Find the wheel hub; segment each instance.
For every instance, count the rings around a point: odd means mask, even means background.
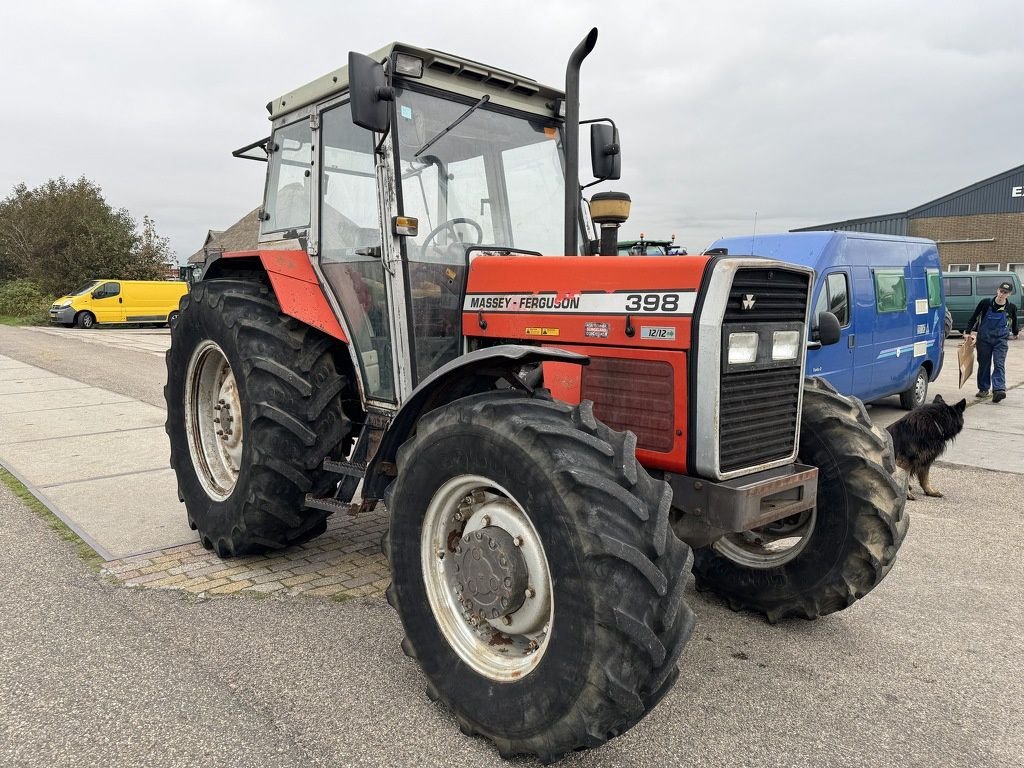
[[[451,579],[453,588],[459,599],[466,608],[486,619],[494,620],[513,613],[522,606],[529,583],[529,569],[514,537],[504,529],[496,526],[488,526],[465,533],[455,550]]]

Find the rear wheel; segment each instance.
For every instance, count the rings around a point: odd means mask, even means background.
[[[911,410],[921,405],[926,401],[929,381],[928,372],[923,366],[919,366],[914,381],[910,388],[900,394],[900,398],[901,406],[907,410]]]
[[[75,317],[74,324],[76,327],[84,329],[91,329],[95,324],[96,320],[94,315],[88,311],[82,311]]]
[[[303,508],[305,494],[330,495],[337,477],[321,469],[324,458],[340,458],[348,446],[351,424],[341,406],[350,384],[335,361],[336,342],[312,328],[281,314],[275,298],[266,286],[255,282],[223,280],[197,284],[183,300],[180,317],[173,327],[167,361],[168,377],[164,392],[168,415],[166,426],[171,446],[171,460],[191,527],[198,530],[202,543],[224,557],[299,544],[324,532],[328,511]]]
[[[421,664],[428,681],[428,695],[452,708],[463,731],[491,738],[503,756],[529,752],[548,762],[575,748],[596,746],[631,727],[662,698],[677,677],[676,661],[693,628],[693,616],[683,597],[691,560],[689,548],[670,531],[668,517],[672,494],[666,483],[654,480],[636,463],[634,435],[614,432],[594,419],[589,401],[577,407],[505,390],[460,399],[425,416],[397,456],[398,477],[386,494],[392,521],[386,545],[394,577],[387,598],[399,612],[407,635],[402,647]]]
[[[807,379],[805,386],[798,461],[818,467],[817,505],[813,510],[743,533],[729,535],[695,552],[694,570],[697,588],[720,594],[734,610],[747,609],[763,612],[772,623],[789,615],[811,619],[846,608],[876,587],[890,570],[910,523],[905,513],[906,487],[894,480],[895,462],[888,432],[872,424],[860,400],[843,397],[822,379]]]

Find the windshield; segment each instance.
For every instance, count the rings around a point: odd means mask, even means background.
[[[407,287],[412,311],[414,374],[416,383],[461,353],[461,295],[466,279],[467,247],[478,245],[535,252],[544,255],[562,255],[564,248],[564,175],[561,136],[557,123],[540,117],[516,116],[494,110],[485,100],[455,102],[422,92],[400,89],[396,93],[398,158],[401,181],[401,214],[418,218],[418,235],[404,237]]]
[[[98,280],[92,280],[83,284],[78,288],[74,291],[67,295],[74,296],[82,295],[88,292],[100,283]]]
[[[403,214],[419,219],[419,236],[406,239],[410,259],[451,263],[457,254],[464,264],[464,245],[480,243],[558,255],[563,251],[564,172],[560,134],[555,122],[542,119],[514,116],[496,111],[482,102],[476,104],[450,101],[428,94],[400,89],[397,93],[397,117]],[[418,157],[414,154],[431,142]],[[459,254],[448,251],[455,244]],[[465,118],[445,133],[461,117]]]

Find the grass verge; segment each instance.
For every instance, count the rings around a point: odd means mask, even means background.
[[[91,571],[99,572],[104,561],[96,552],[58,517],[54,514],[40,501],[16,478],[0,466],[0,481],[6,486],[64,540],[71,543],[76,553]]]

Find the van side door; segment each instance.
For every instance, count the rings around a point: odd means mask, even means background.
[[[824,378],[843,394],[856,394],[853,390],[855,330],[852,320],[851,303],[851,278],[849,267],[827,271],[819,282],[818,294],[814,304],[814,318],[822,311],[829,311],[838,318],[840,326],[840,338],[838,343],[807,352],[807,374]]]
[[[880,397],[898,393],[908,388],[908,382],[916,373],[920,362],[915,359],[914,333],[915,317],[910,296],[911,284],[910,265],[872,268],[876,312],[873,347],[874,356],[871,385],[872,397]]]
[[[109,281],[101,284],[92,290],[90,308],[98,323],[119,323],[125,321],[125,312],[120,282]]]

